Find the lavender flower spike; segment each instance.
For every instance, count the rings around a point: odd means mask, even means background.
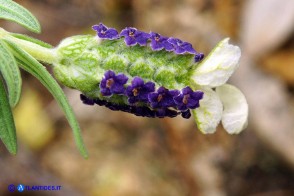
[[[161,36],[160,34],[152,32],[150,32],[151,37],[151,41],[150,45],[152,49],[152,50],[156,51],[164,49],[167,51],[173,51],[175,49],[173,45],[174,44],[172,44],[167,41],[168,39],[168,37]]]
[[[188,86],[182,89],[182,93],[175,97],[174,98],[175,103],[177,104],[177,108],[182,111],[185,111],[189,109],[194,109],[198,107],[199,107],[199,102],[203,97],[203,92],[201,91],[195,91],[195,92]]]
[[[124,36],[125,37],[125,41],[126,45],[131,46],[133,46],[137,44],[137,43],[142,46],[148,45],[147,44],[147,42],[150,37],[151,37],[150,34],[140,31],[135,28],[131,27],[127,27],[121,31],[120,36]]]
[[[161,87],[156,91],[158,92],[151,93],[148,95],[148,99],[152,108],[160,108],[175,107],[176,105],[173,99],[176,96],[180,93],[178,90],[169,90],[163,87]]]
[[[131,104],[133,104],[139,101],[146,102],[148,101],[148,94],[155,91],[155,84],[152,82],[146,82],[144,85],[144,81],[140,77],[136,77],[132,80],[132,84],[126,88],[126,94],[128,97],[128,102]]]
[[[99,25],[95,25],[91,28],[96,31],[97,31],[97,34],[99,38],[104,39],[110,39],[108,40],[118,39],[119,37],[117,30],[116,30],[113,28],[109,28],[104,25],[101,22]]]
[[[181,40],[176,38],[172,38],[172,37],[168,39],[168,42],[172,44],[175,48],[175,53],[178,54],[182,54],[186,53],[186,52],[191,54],[195,54],[197,53],[190,43],[186,42],[184,42]]]
[[[119,74],[115,75],[116,74],[112,71],[110,70],[106,72],[105,71],[104,77],[101,81],[100,86],[100,91],[103,96],[110,96],[113,94],[124,94],[125,88],[124,89],[124,84],[126,84],[128,79],[128,77],[123,74]]]

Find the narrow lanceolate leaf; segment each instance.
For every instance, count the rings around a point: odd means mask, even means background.
[[[4,41],[0,40],[0,71],[5,81],[8,91],[9,102],[11,107],[15,107],[19,100],[21,92],[21,85],[22,83],[20,74],[19,67],[18,67],[14,57],[8,49],[6,43],[5,45]]]
[[[23,26],[29,30],[36,33],[40,33],[41,32],[41,28],[39,23],[37,19],[26,9],[13,1],[9,0],[0,0],[0,18],[1,18],[13,21]]]
[[[47,88],[57,101],[63,110],[73,130],[74,135],[77,146],[83,156],[87,159],[88,155],[83,142],[80,128],[72,109],[68,102],[68,101],[64,93],[58,84],[55,80],[45,68],[39,62],[26,52],[20,48],[15,44],[11,42],[6,40],[10,48],[21,68],[33,75]]]
[[[0,78],[0,137],[6,147],[11,154],[15,155],[17,152],[17,146],[16,133],[14,121],[10,105],[9,104],[8,98],[6,93],[5,86],[1,77]]]

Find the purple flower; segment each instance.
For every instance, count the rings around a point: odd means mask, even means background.
[[[188,87],[183,88],[181,94],[177,95],[179,96],[174,97],[174,100],[177,105],[177,108],[182,111],[185,111],[189,109],[194,109],[198,107],[199,107],[199,102],[203,97],[203,92],[201,91],[196,91],[194,92],[191,88],[187,86]]]
[[[96,31],[97,31],[97,34],[99,38],[105,39],[109,39],[111,40],[119,38],[118,31],[113,28],[109,28],[104,25],[101,22],[99,25],[95,25],[91,28]]]
[[[197,53],[194,57],[194,61],[196,62],[200,62],[204,57],[204,54],[202,53]]]
[[[114,75],[116,74],[112,71],[110,70],[106,72],[105,71],[104,77],[101,81],[100,86],[100,91],[103,96],[109,96],[113,94],[124,94],[125,88],[124,89],[124,84],[126,84],[128,79],[124,74],[120,74]]]
[[[185,110],[187,111],[183,111],[181,114],[182,117],[186,119],[189,119],[191,116],[190,110]]]
[[[95,103],[93,99],[91,99],[86,96],[82,94],[80,94],[80,98],[83,103],[87,105],[94,105],[94,103]]]
[[[146,45],[149,38],[150,38],[150,34],[140,31],[135,28],[131,27],[127,27],[121,31],[120,36],[124,36],[125,38],[125,43],[129,46],[133,46],[137,44],[137,43],[142,46]]]
[[[132,84],[126,88],[126,94],[128,97],[128,102],[131,104],[133,104],[139,101],[146,102],[148,101],[148,94],[155,91],[155,84],[152,82],[146,82],[145,85],[143,79],[139,77],[135,77],[132,81]]]
[[[179,113],[177,111],[168,109],[166,108],[158,108],[160,109],[156,109],[155,113],[156,117],[162,118],[167,117],[172,117],[170,118],[176,117]]]
[[[163,48],[167,51],[173,51],[175,49],[173,45],[174,44],[172,44],[167,41],[168,39],[168,37],[161,36],[161,35],[157,33],[152,32],[150,33],[151,37],[151,41],[150,45],[152,49],[152,50],[159,51],[157,50],[162,50]]]
[[[176,105],[173,99],[176,96],[180,93],[178,90],[169,90],[163,87],[161,87],[156,91],[158,92],[150,93],[149,92],[148,99],[152,108],[162,108],[171,107],[175,107]]]
[[[182,40],[176,38],[172,38],[172,37],[168,39],[168,42],[172,44],[175,48],[175,53],[178,54],[183,54],[187,52],[188,53],[192,54],[196,54],[197,52],[193,49],[192,44],[191,44],[187,42],[183,42]]]

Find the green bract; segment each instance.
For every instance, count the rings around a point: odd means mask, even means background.
[[[148,47],[143,47],[138,45],[130,47],[126,46],[123,39],[113,40],[102,40],[96,37],[89,35],[83,36],[75,36],[63,40],[57,48],[58,62],[54,63],[54,74],[59,81],[65,85],[71,88],[77,89],[84,93],[93,97],[99,96],[99,87],[98,85],[102,78],[104,73],[108,70],[113,70],[117,73],[123,73],[129,77],[139,76],[144,79],[155,82],[156,86],[163,86],[170,89],[180,89],[188,85],[190,76],[189,76],[196,67],[198,63],[194,63],[193,56],[189,54],[183,55],[177,55],[173,53],[165,51],[153,51]]]

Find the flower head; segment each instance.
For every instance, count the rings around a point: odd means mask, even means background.
[[[109,96],[113,94],[124,94],[125,89],[124,88],[124,84],[126,84],[128,79],[128,77],[123,74],[119,74],[115,75],[116,74],[112,71],[110,70],[106,72],[105,71],[104,77],[101,81],[100,86],[100,91],[103,96]]]
[[[174,97],[174,100],[177,105],[177,108],[182,111],[185,111],[189,109],[194,109],[198,107],[199,107],[199,102],[203,97],[203,92],[201,91],[194,91],[188,86],[184,88],[183,87],[181,94],[177,95],[179,96]]]
[[[166,40],[168,40],[168,37],[161,36],[161,35],[157,33],[152,32],[150,33],[151,37],[150,36],[151,40],[151,41],[150,45],[152,49],[153,50],[155,51],[165,49],[167,51],[172,51],[176,48],[174,48],[173,44],[172,44]]]
[[[97,31],[97,34],[99,38],[104,39],[110,39],[110,40],[119,38],[119,34],[118,34],[117,30],[116,30],[113,28],[109,28],[104,25],[101,22],[99,25],[95,25],[91,28],[96,31]]]
[[[173,99],[173,98],[179,94],[179,91],[177,90],[169,90],[163,87],[161,87],[156,91],[158,92],[151,93],[148,95],[148,99],[152,108],[160,108],[175,107],[176,105]]]
[[[131,27],[127,27],[121,31],[120,36],[124,36],[125,38],[125,43],[129,46],[133,46],[137,44],[137,43],[142,46],[146,45],[149,38],[150,38],[150,34],[140,31],[135,28]]]
[[[148,94],[155,91],[155,84],[152,82],[148,82],[144,83],[143,79],[139,77],[135,77],[132,81],[132,84],[126,88],[126,94],[128,97],[128,102],[131,104],[133,104],[139,101],[146,102],[148,101]]]
[[[172,37],[168,39],[168,42],[172,44],[174,46],[175,50],[174,50],[176,54],[182,54],[186,53],[195,54],[197,53],[190,43],[186,42],[184,42],[181,40],[177,38],[172,38]]]

